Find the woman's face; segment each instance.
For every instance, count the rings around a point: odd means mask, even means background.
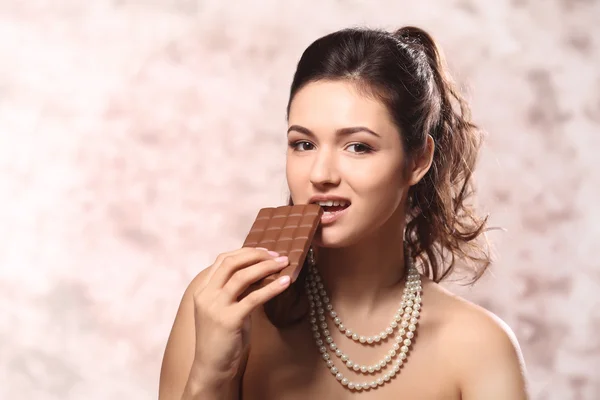
[[[291,102],[288,125],[288,144],[286,173],[293,204],[323,202],[325,212],[321,221],[323,229],[316,239],[318,245],[326,247],[345,247],[351,245],[382,227],[388,221],[400,225],[404,216],[396,212],[409,188],[411,177],[404,174],[404,156],[400,132],[393,122],[385,106],[380,102],[357,91],[352,83],[343,81],[321,81],[308,84],[297,93]]]

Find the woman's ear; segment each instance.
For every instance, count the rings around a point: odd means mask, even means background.
[[[426,142],[424,147],[422,151],[414,157],[409,166],[409,177],[408,182],[410,186],[417,184],[425,175],[429,170],[431,166],[433,161],[433,157],[435,150],[435,144],[432,136],[428,134],[426,138]]]

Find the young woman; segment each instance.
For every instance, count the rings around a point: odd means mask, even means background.
[[[524,368],[518,344],[509,328],[491,313],[452,294],[437,285],[459,265],[469,265],[476,280],[490,263],[483,241],[486,225],[467,201],[472,192],[472,175],[482,135],[470,119],[469,109],[448,76],[439,50],[430,36],[419,28],[405,27],[392,33],[367,29],[347,29],[327,35],[311,44],[301,57],[293,80],[288,107],[288,148],[286,170],[291,204],[319,203],[326,209],[309,259],[296,283],[283,279],[247,295],[242,295],[251,284],[286,267],[288,259],[263,249],[244,248],[222,254],[193,280],[183,297],[164,355],[160,386],[160,399],[342,399],[360,396],[366,399],[414,399],[513,400],[526,399]]]

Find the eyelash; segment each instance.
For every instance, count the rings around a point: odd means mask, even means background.
[[[353,143],[349,145],[346,147],[355,146],[360,146],[364,147],[365,150],[361,152],[354,152],[352,153],[359,154],[367,154],[372,152],[373,148],[363,143]],[[299,141],[293,142],[288,145],[295,151],[309,151],[307,150],[298,150],[298,146],[302,144],[308,144],[312,146],[314,146],[313,144],[305,140],[301,140]]]

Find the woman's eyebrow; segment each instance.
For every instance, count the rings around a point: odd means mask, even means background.
[[[335,131],[337,136],[346,136],[351,135],[355,133],[361,132],[365,132],[373,135],[377,137],[381,138],[381,135],[366,127],[362,126],[351,127],[341,128]],[[288,135],[291,131],[295,131],[306,135],[314,137],[316,135],[310,130],[302,126],[298,125],[293,125],[288,128]]]

